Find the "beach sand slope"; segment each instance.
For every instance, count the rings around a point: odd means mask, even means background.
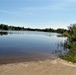
[[[65,61],[60,59],[55,59],[57,60],[49,60],[34,62],[35,61],[30,62],[16,63],[8,64],[0,65],[0,75],[76,75],[76,64],[75,64],[68,62]]]

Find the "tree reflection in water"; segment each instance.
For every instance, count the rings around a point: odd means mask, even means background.
[[[7,35],[8,35],[8,32],[0,32],[0,36]]]
[[[57,45],[57,49],[52,52],[52,54],[53,54],[57,57],[58,57],[64,54],[68,53],[69,50],[67,46],[66,48],[65,45],[66,40],[63,42],[58,42]]]

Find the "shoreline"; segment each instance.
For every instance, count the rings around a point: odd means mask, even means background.
[[[0,75],[76,75],[76,64],[71,63],[73,62],[68,62],[59,58],[58,59],[52,60],[46,59],[48,60],[39,61],[35,62],[37,61],[26,62],[22,62],[21,64],[21,62],[15,63],[6,64],[0,65]]]
[[[0,65],[7,64],[20,63],[25,62],[29,62],[34,61],[32,62],[36,61],[34,62],[43,61],[44,61],[48,59],[51,60],[58,58],[52,55],[51,54],[51,58],[50,55],[46,54],[35,54],[37,55],[33,54],[32,55],[28,55],[27,57],[27,55],[19,56],[6,56],[8,57],[3,56],[5,57],[1,56],[0,59]]]
[[[54,64],[59,63],[70,66],[74,66],[75,68],[76,64],[76,63],[74,63],[70,61],[65,60],[60,58],[55,58],[57,59],[51,59],[39,60],[29,60],[21,61],[23,60],[19,61],[12,62],[13,60],[10,62],[6,63],[6,62],[1,64],[0,62],[0,66],[5,65],[10,65],[19,64],[23,63],[23,64],[27,63],[31,64],[29,63],[41,63],[47,61],[48,61]],[[10,60],[10,59],[9,58],[9,60]]]

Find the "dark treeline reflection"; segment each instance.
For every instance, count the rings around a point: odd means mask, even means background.
[[[0,36],[7,35],[8,35],[8,32],[0,32]]]
[[[0,31],[0,36],[11,34],[25,34],[23,32],[15,31]]]

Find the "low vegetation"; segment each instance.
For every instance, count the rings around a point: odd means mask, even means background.
[[[61,58],[72,62],[75,63],[76,63],[76,24],[74,24],[68,27],[68,31],[64,32],[63,35],[68,37],[68,39],[66,43],[64,45],[68,47],[69,48],[69,52],[67,54],[60,56]]]

